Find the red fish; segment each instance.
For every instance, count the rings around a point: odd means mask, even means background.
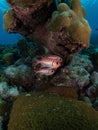
[[[50,56],[46,56],[42,57],[43,60],[47,59],[51,60],[51,59],[55,60],[59,62],[62,62],[64,60],[60,57],[55,55],[48,55]]]
[[[55,70],[47,68],[43,68],[41,69],[33,71],[37,74],[49,76],[49,75],[53,75],[55,71]]]
[[[52,69],[56,69],[61,66],[61,63],[56,60],[52,59],[44,58],[46,59],[42,58],[41,60],[36,60],[35,62],[35,66],[39,64],[41,64],[42,67],[47,67]]]

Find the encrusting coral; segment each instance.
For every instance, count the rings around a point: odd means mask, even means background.
[[[67,99],[59,97],[60,96],[47,95],[41,94],[43,93],[38,94],[32,93],[34,94],[28,93],[30,94],[23,94],[18,97],[14,103],[12,111],[10,116],[10,120],[8,126],[8,130],[66,130],[81,130],[97,130],[98,128],[98,112],[97,112],[91,107],[82,102],[70,99]]]

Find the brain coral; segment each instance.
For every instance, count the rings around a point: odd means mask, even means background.
[[[49,95],[43,95],[42,93],[38,94],[34,93],[36,94],[23,94],[18,97],[14,103],[12,111],[10,116],[10,120],[8,126],[8,130],[98,130],[98,112],[96,111],[91,107],[82,102],[76,101],[78,100],[65,99],[57,96]]]

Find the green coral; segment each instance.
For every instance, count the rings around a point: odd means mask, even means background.
[[[50,95],[43,95],[42,93],[38,94],[34,93],[36,94],[23,94],[18,97],[14,103],[12,111],[10,116],[10,120],[8,126],[8,130],[98,130],[98,112],[96,111],[91,107],[82,102],[75,100],[67,99],[56,96]]]

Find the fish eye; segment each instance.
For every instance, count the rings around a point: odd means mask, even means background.
[[[54,72],[52,69],[51,72]]]
[[[62,58],[58,59],[61,61],[62,61]]]

